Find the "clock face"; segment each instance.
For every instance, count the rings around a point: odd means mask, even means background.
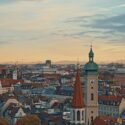
[[[93,84],[96,82],[93,80],[91,80],[90,83]]]

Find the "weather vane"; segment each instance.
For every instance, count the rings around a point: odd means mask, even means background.
[[[92,49],[93,45],[93,42],[91,40],[91,44],[90,46]]]

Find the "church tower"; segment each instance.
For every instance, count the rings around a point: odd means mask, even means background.
[[[85,125],[85,108],[83,95],[81,82],[80,79],[80,75],[79,66],[77,67],[76,80],[74,86],[74,90],[72,102],[71,117],[70,124],[73,125]]]
[[[16,68],[13,72],[13,79],[16,80],[17,80],[18,76],[18,73]]]
[[[89,54],[89,62],[85,65],[84,69],[85,75],[85,82],[86,80],[85,87],[85,96],[86,112],[86,125],[92,125],[93,120],[98,116],[98,66],[94,61],[94,54],[91,46]]]

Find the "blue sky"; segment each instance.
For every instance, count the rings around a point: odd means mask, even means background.
[[[120,60],[125,60],[124,54],[125,52],[124,48],[125,44],[125,11],[125,1],[121,0],[74,0],[0,0],[0,58],[1,58],[0,62],[20,61],[22,60],[26,62],[39,61],[47,59],[52,59],[53,61],[68,60],[77,60],[78,57],[80,61],[88,61],[88,53],[91,42],[93,43],[93,47],[95,54],[95,60],[98,62],[108,62]]]

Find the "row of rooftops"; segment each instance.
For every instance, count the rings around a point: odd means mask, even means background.
[[[99,102],[97,102],[101,105],[108,105],[119,106],[123,98],[124,100],[125,98],[124,96],[116,96],[112,95],[106,96],[107,95],[103,96],[99,96]],[[37,103],[38,102],[40,101],[38,100],[42,100],[46,101],[44,100],[48,101],[46,100],[50,99],[45,96],[39,96],[41,95],[37,96],[32,96],[32,100],[31,97],[27,97],[19,98],[19,100],[25,103],[30,104],[31,104],[31,102]],[[7,97],[5,96],[4,98],[1,94],[0,99],[0,103],[1,101],[4,102],[9,98],[11,97]],[[80,103],[78,105],[82,103],[77,100],[78,101],[76,102],[75,103],[76,100],[73,100],[74,104],[76,104],[78,102]]]
[[[19,105],[18,104],[10,103],[10,104],[6,110],[7,112],[8,110],[8,114],[10,117],[14,117],[17,112],[18,112],[20,108],[26,113],[29,114],[27,113],[32,113],[39,114],[41,118],[42,119],[47,120],[55,118],[53,117],[57,118],[58,118],[58,117],[62,119],[62,113],[58,110],[51,109],[45,110],[44,111],[40,109],[38,109],[34,107],[33,106],[31,111],[31,108],[26,107],[28,108],[26,108]],[[101,116],[97,117],[94,121],[94,125],[101,125],[99,124],[104,125],[112,125],[111,123],[113,123],[113,124],[114,125],[114,123],[119,123],[118,122],[118,119],[114,118],[111,118],[113,117],[106,115],[108,116]]]
[[[115,96],[111,95],[109,96],[99,96],[99,104],[102,105],[115,106],[119,106],[120,105],[122,100],[124,97],[120,96]]]
[[[26,103],[26,100],[28,105],[32,104],[32,102],[37,105],[41,99],[43,101],[48,101],[46,100],[50,101],[48,100],[50,99],[42,96],[35,96],[31,98],[30,96],[29,98],[27,97],[25,101]],[[99,99],[103,101],[111,101],[111,100],[116,102],[120,102],[122,98],[123,97],[117,96],[99,96]],[[18,105],[16,109],[16,106],[14,110],[13,111],[13,106],[11,107],[12,109],[12,111],[10,115],[15,115],[13,114],[17,113],[18,109],[19,111],[19,107]],[[33,107],[35,108],[32,107],[32,113],[38,113],[38,112],[37,108]],[[24,111],[28,113],[30,110],[31,109],[25,108],[24,107]],[[43,110],[39,110],[40,112]],[[99,125],[97,124],[96,124],[94,125]],[[109,118],[104,118],[107,119]],[[104,119],[103,120],[106,121]]]
[[[120,118],[118,122],[118,119],[114,118],[111,118],[113,117],[106,115],[108,116],[100,116],[96,117],[96,118],[93,123],[93,125],[119,125],[119,123],[121,119]]]

